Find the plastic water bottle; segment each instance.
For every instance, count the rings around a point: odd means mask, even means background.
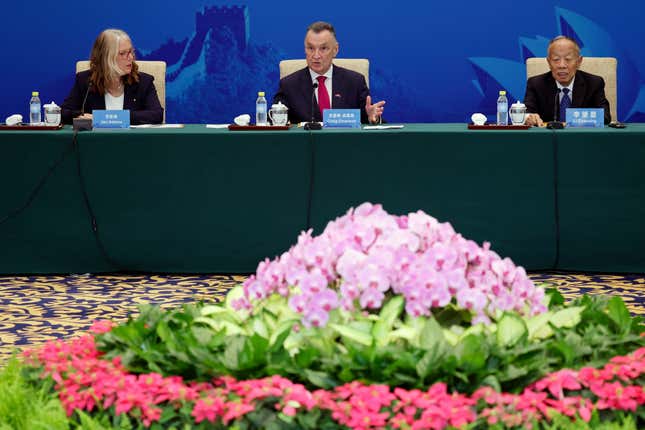
[[[508,100],[506,96],[506,91],[503,90],[499,91],[499,96],[497,100],[497,122],[496,120],[497,125],[508,125]]]
[[[40,124],[42,119],[41,116],[41,102],[39,96],[39,92],[33,90],[32,95],[30,102],[30,124],[35,125]]]
[[[258,92],[258,97],[256,101],[256,126],[267,126],[267,103],[264,92]]]

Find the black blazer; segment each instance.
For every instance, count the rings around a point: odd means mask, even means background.
[[[309,69],[305,67],[281,79],[278,90],[273,99],[273,103],[283,102],[288,108],[288,118],[292,124],[312,121],[312,102],[313,106],[314,121],[323,121],[315,95]],[[334,65],[332,73],[332,80],[331,107],[335,109],[361,109],[361,123],[369,123],[365,108],[366,98],[370,94],[363,74]]]
[[[163,109],[160,104],[152,76],[139,71],[139,82],[131,85],[126,84],[124,90],[124,109],[130,110],[130,124],[160,124],[163,120]],[[83,101],[88,89],[88,82],[90,75],[90,70],[77,73],[74,85],[61,107],[62,120],[64,124],[72,124],[74,118],[80,115]],[[89,90],[85,104],[84,112],[90,113],[95,109],[105,109],[105,101],[104,94],[100,94],[93,89]]]
[[[557,85],[550,71],[549,72],[532,77],[528,79],[524,101],[528,113],[535,113],[539,114],[543,121],[550,121],[559,119],[559,99],[556,104],[556,99]],[[604,88],[605,84],[602,77],[578,70],[575,76],[573,91],[573,96],[571,107],[586,108],[604,108],[604,119],[605,125],[611,121],[611,116],[609,103],[605,96]]]

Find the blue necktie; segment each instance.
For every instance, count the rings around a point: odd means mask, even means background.
[[[571,105],[571,100],[568,94],[570,90],[567,88],[562,88],[563,95],[560,102],[560,121],[563,122],[566,120],[566,109],[570,107]]]

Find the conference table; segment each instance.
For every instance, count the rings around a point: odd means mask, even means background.
[[[480,244],[489,241],[493,250],[530,270],[566,270],[645,273],[645,124],[628,124],[627,129],[587,129],[469,130],[465,124],[406,124],[402,129],[382,130],[353,129],[241,131],[207,128],[203,125],[186,125],[182,128],[152,128],[74,133],[69,127],[54,131],[1,131],[0,179],[3,191],[0,203],[0,274],[116,272],[121,271],[179,273],[252,273],[262,259],[278,256],[296,242],[299,233],[312,227],[314,235],[320,234],[327,223],[363,202],[380,203],[392,215],[422,210]]]

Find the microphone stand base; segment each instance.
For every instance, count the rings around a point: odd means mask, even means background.
[[[320,130],[322,129],[322,125],[320,123],[316,122],[309,122],[304,125],[304,129],[307,130]]]
[[[555,121],[550,121],[552,122],[548,122],[546,126],[547,129],[564,129],[564,124],[563,122]]]
[[[86,118],[74,118],[73,121],[73,130],[78,131],[87,131],[92,130],[93,126],[92,121],[92,119]]]

